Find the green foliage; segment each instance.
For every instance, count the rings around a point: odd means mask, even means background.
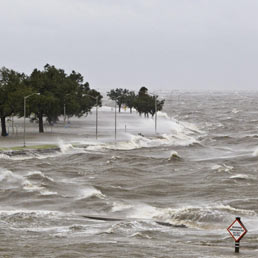
[[[65,75],[64,71],[60,69],[56,69],[54,66],[46,65],[43,71],[36,70],[35,68],[27,80],[27,84],[32,88],[34,92],[40,93],[40,96],[28,99],[28,103],[29,111],[34,113],[39,120],[39,131],[44,133],[43,122],[43,117],[47,117],[49,122],[56,121],[59,115],[60,98],[59,97],[59,89],[65,81]]]
[[[21,151],[34,149],[39,150],[43,150],[50,149],[48,150],[59,148],[58,145],[50,144],[46,145],[36,145],[28,146],[24,147],[24,146],[6,147],[2,147],[0,148],[0,152],[8,151],[12,150],[10,151]]]
[[[112,100],[116,101],[116,105],[117,104],[119,108],[119,113],[121,110],[122,103],[123,104],[125,104],[127,95],[130,92],[126,89],[118,88],[117,89],[113,89],[107,93],[107,96]]]
[[[0,69],[0,105],[1,131],[1,135],[3,136],[7,136],[6,127],[5,121],[7,116],[18,113],[18,111],[21,111],[23,107],[23,98],[20,98],[25,94],[32,91],[28,88],[25,88],[24,83],[24,81],[26,77],[25,75],[3,67],[3,68]]]
[[[141,96],[147,95],[148,93],[148,89],[144,86],[142,86],[139,91],[138,95]]]
[[[136,95],[134,91],[130,91],[126,89],[119,88],[110,90],[107,94],[108,97],[113,100],[117,103],[119,107],[119,111],[120,111],[121,105],[124,104],[130,109],[130,112],[132,112],[132,108],[135,108],[140,115],[143,114],[146,116],[149,116],[149,114],[154,115],[156,111],[161,111],[165,102],[164,100],[158,100],[158,95],[151,95],[148,93],[148,89],[144,86],[142,86],[139,91],[137,95]]]
[[[126,95],[125,94],[124,104],[130,109],[130,113],[132,113],[132,108],[134,108],[135,104],[136,96],[134,91],[128,91]]]
[[[64,109],[67,116],[75,116],[80,117],[89,113],[94,106],[101,106],[102,95],[97,91],[90,88],[89,82],[84,82],[84,78],[81,74],[73,71],[68,76],[63,69],[59,69],[54,66],[47,64],[42,71],[35,68],[29,76],[9,69],[4,67],[0,69],[0,115],[2,132],[1,136],[7,136],[5,121],[6,117],[13,115],[24,116],[24,101],[26,96],[26,113],[29,117],[33,113],[34,117],[39,121],[39,132],[44,132],[43,121],[45,117],[49,123],[57,122],[60,115],[64,115]],[[110,90],[107,95],[110,99],[115,101],[119,107],[119,113],[123,104],[130,108],[130,113],[134,107],[140,114],[149,115],[154,115],[156,111],[162,110],[164,104],[164,100],[158,100],[158,96],[149,95],[147,87],[142,86],[136,96],[135,91],[130,91],[126,89],[118,88]],[[38,97],[35,93],[41,93]]]
[[[165,102],[165,100],[158,100],[158,95],[150,95],[147,88],[143,86],[140,89],[137,96],[135,98],[134,106],[137,111],[140,115],[143,114],[146,116],[149,116],[150,113],[153,117],[156,111],[161,111]]]
[[[34,70],[28,80],[28,85],[33,88],[33,90],[40,93],[40,97],[31,100],[31,111],[34,112],[39,119],[39,131],[43,133],[43,117],[46,117],[49,122],[53,123],[57,121],[59,116],[64,114],[64,107],[66,110],[66,115],[71,116],[75,115],[79,117],[90,112],[91,108],[96,104],[96,97],[98,97],[98,105],[101,105],[101,101],[102,97],[100,93],[94,90],[91,90],[88,82],[84,83],[82,74],[73,71],[69,76],[63,71],[65,70],[55,68],[55,66],[51,66],[47,64],[42,71]],[[92,98],[88,96],[92,96]]]
[[[150,110],[153,103],[149,103],[153,101],[152,100],[150,96],[146,94],[139,95],[139,93],[136,97],[135,104],[135,108],[140,115],[143,114],[145,114],[147,116]]]
[[[26,113],[28,116],[33,113],[35,118],[39,120],[39,132],[44,132],[43,119],[45,118],[51,123],[58,121],[58,117],[64,114],[64,107],[66,107],[66,114],[69,116],[78,116],[87,115],[95,105],[101,106],[102,95],[98,91],[91,89],[88,82],[84,82],[83,76],[81,74],[74,71],[68,76],[63,69],[58,69],[54,66],[47,64],[42,71],[36,69],[28,76],[3,67],[0,71],[0,114],[2,129],[2,137],[7,135],[6,131],[5,118],[8,116],[13,115],[24,116],[24,97],[26,97]],[[40,93],[40,96],[35,95],[32,93]]]

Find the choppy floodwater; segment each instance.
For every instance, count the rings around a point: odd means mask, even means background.
[[[84,135],[88,120],[71,120],[69,139],[62,135],[57,137],[60,145],[61,151],[41,152],[33,151],[18,155],[0,154],[0,257],[234,257],[234,244],[226,229],[236,216],[240,216],[249,231],[240,244],[240,257],[258,257],[258,251],[258,107],[258,93],[181,93],[167,96],[166,111],[158,117],[158,135],[154,136],[154,120],[141,118],[135,114],[123,113],[118,115],[118,139],[116,144],[113,139],[113,111],[105,107],[100,113],[99,141],[94,141],[94,112],[91,117],[92,137],[87,139]],[[115,218],[118,220],[102,220],[92,219],[84,216],[94,216],[106,218]],[[73,137],[78,146],[72,148]],[[140,131],[144,136],[137,135]]]

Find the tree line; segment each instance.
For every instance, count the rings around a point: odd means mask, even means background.
[[[34,69],[30,75],[27,75],[4,67],[0,69],[0,109],[1,131],[1,136],[7,136],[6,123],[6,119],[11,116],[23,117],[25,113],[34,120],[38,120],[39,132],[44,133],[44,118],[51,124],[58,121],[59,116],[64,115],[64,108],[68,117],[74,116],[79,117],[88,114],[95,105],[101,106],[103,97],[98,91],[91,89],[89,83],[84,81],[83,77],[80,73],[73,71],[67,75],[63,69],[59,69],[52,65],[46,64],[43,70]],[[122,105],[129,107],[131,114],[133,107],[141,115],[143,114],[148,117],[149,115],[154,116],[155,112],[162,110],[164,104],[164,100],[159,100],[157,95],[149,94],[147,88],[142,86],[137,94],[135,92],[120,88],[110,90],[106,95],[117,103],[120,113]],[[26,99],[26,110],[24,110],[24,103]]]
[[[139,91],[137,95],[134,91],[130,91],[126,89],[119,88],[110,90],[107,94],[107,95],[110,99],[115,101],[118,106],[120,113],[122,105],[124,105],[129,108],[131,113],[133,108],[141,115],[143,114],[148,118],[149,114],[153,117],[156,111],[161,111],[165,102],[165,100],[160,100],[158,99],[158,95],[154,94],[150,94],[149,95],[147,87],[142,86]]]
[[[7,136],[6,123],[6,118],[10,116],[16,116],[20,117],[24,116],[24,98],[30,96],[26,103],[26,116],[33,116],[38,120],[40,134],[44,132],[44,127],[43,120],[45,117],[50,124],[57,121],[59,116],[64,114],[64,104],[66,107],[66,115],[80,117],[88,114],[94,105],[101,106],[101,100],[103,97],[98,91],[91,89],[89,83],[84,81],[83,75],[74,71],[67,75],[63,69],[59,69],[46,63],[43,70],[34,69],[30,75],[27,75],[4,67],[0,69],[0,113],[2,136]]]

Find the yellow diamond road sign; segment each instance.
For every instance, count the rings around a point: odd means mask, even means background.
[[[227,229],[228,231],[234,239],[236,242],[240,241],[240,240],[247,232],[247,230],[243,224],[240,220],[240,219],[237,218]]]

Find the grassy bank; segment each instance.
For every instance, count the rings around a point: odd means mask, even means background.
[[[27,147],[22,146],[6,147],[4,147],[0,148],[0,151],[15,151],[32,150],[39,150],[54,149],[59,148],[58,145],[50,144],[46,144],[48,145],[39,145],[25,146]]]

